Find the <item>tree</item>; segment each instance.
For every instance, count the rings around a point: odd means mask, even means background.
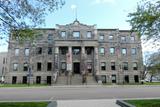
[[[159,0],[155,1],[153,1],[141,0],[143,1],[139,3],[137,7],[136,12],[130,13],[129,13],[128,17],[131,19],[129,20],[128,21],[132,27],[133,32],[134,31],[137,31],[138,32],[140,37],[142,36],[145,37],[145,40],[149,40],[152,39],[153,41],[157,41],[157,43],[160,42],[160,2]]]
[[[151,54],[147,60],[146,63],[146,73],[149,73],[151,75],[150,78],[150,82],[152,82],[152,77],[157,74],[160,73],[160,53],[158,52]]]
[[[62,7],[65,3],[63,0],[0,0],[0,30],[1,34],[0,35],[0,39],[3,39],[7,37],[6,35],[12,31],[14,31],[14,36],[18,37],[19,39],[23,39],[32,36],[35,32],[31,29],[37,27],[45,23],[45,17],[50,11],[50,13]]]

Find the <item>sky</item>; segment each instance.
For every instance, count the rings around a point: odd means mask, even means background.
[[[128,13],[133,12],[135,11],[137,6],[137,2],[140,2],[140,0],[65,0],[65,5],[61,8],[55,11],[54,13],[50,14],[47,15],[46,18],[45,26],[40,26],[43,28],[55,28],[56,23],[57,24],[61,24],[63,25],[71,23],[76,19],[76,9],[77,11],[77,18],[80,22],[85,24],[92,25],[96,24],[97,26],[97,28],[118,28],[121,30],[129,30],[131,27],[128,22],[125,21],[129,19],[128,16],[127,18]],[[3,45],[2,41],[0,41],[2,44],[0,47],[0,52],[7,51],[7,44]],[[142,45],[143,49],[143,52],[145,52],[149,50],[152,51],[154,51],[154,49],[150,47],[147,47]]]

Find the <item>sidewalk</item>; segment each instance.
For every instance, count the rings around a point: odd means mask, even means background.
[[[116,104],[116,99],[96,99],[94,100],[63,100],[53,101],[53,102],[49,104],[50,105],[46,107],[120,107],[120,106]]]

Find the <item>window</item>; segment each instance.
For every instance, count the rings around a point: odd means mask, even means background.
[[[18,69],[18,65],[19,64],[15,63],[13,65],[13,71],[17,71]]]
[[[28,65],[29,64],[25,63],[24,62],[23,71],[28,71]]]
[[[124,36],[122,36],[121,39],[121,41],[126,41],[126,37]]]
[[[37,49],[37,54],[42,54],[42,49],[43,48],[39,47]]]
[[[60,47],[60,50],[62,55],[66,55],[68,51],[68,48],[66,47]]]
[[[39,61],[37,64],[37,71],[41,71],[41,63]]]
[[[73,48],[73,53],[72,51],[73,55],[76,55],[80,54],[80,48]]]
[[[47,71],[51,71],[52,69],[52,64],[53,63],[49,62],[47,64]]]
[[[123,62],[123,70],[128,70],[128,62]]]
[[[116,48],[112,47],[110,49],[110,54],[115,54],[115,49]]]
[[[106,63],[105,62],[101,62],[101,70],[106,70]]]
[[[130,37],[131,41],[135,41],[135,37],[133,36]]]
[[[66,70],[66,62],[62,62],[61,64],[61,68],[62,70]]]
[[[19,56],[19,49],[17,47],[15,50],[15,56]]]
[[[74,31],[73,33],[73,37],[79,39],[80,37],[80,32],[78,31]]]
[[[53,34],[48,34],[48,42],[51,43],[52,43],[53,39]]]
[[[52,53],[52,47],[48,47],[48,54],[51,55]]]
[[[136,54],[136,48],[132,48],[131,50],[131,54],[134,55]]]
[[[133,70],[138,70],[138,67],[137,62],[134,62],[133,65]]]
[[[116,70],[115,63],[116,62],[111,62],[111,70]]]
[[[92,35],[91,31],[88,31],[87,33],[87,37],[89,40],[92,36]]]
[[[61,37],[64,38],[66,38],[66,32],[64,31],[61,32]]]
[[[105,49],[106,48],[102,47],[100,49],[100,55],[104,55],[105,53]]]
[[[126,48],[122,48],[122,54],[125,55],[127,54],[127,52]]]
[[[104,40],[104,35],[101,34],[99,37],[99,40],[102,41]]]
[[[3,64],[5,64],[5,58],[3,58]]]
[[[92,53],[92,48],[88,47],[86,47],[86,53],[87,55],[91,55]]]
[[[113,40],[113,35],[110,35],[109,38],[109,40]]]
[[[24,51],[25,55],[25,56],[29,56],[29,48],[25,48],[25,53]]]

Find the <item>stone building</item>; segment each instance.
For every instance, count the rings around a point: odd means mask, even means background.
[[[129,30],[109,29],[97,29],[95,25],[87,25],[80,23],[77,19],[73,23],[65,25],[56,25],[56,28],[52,29],[37,29],[39,33],[36,39],[31,43],[30,41],[26,41],[23,45],[19,45],[18,41],[14,40],[11,34],[9,45],[8,54],[10,59],[9,70],[7,77],[7,83],[35,83],[39,84],[43,83],[52,84],[82,84],[83,81],[88,84],[105,83],[137,83],[140,81],[142,68],[142,55],[141,42],[136,33],[135,32],[131,33]],[[85,79],[85,81],[82,80]]]
[[[5,80],[5,76],[8,71],[8,63],[7,58],[8,60],[7,56],[7,52],[1,52],[0,55],[0,82],[4,82]]]

